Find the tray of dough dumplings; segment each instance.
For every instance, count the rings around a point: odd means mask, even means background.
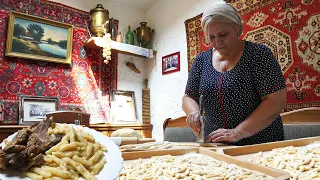
[[[275,179],[282,180],[289,179],[289,174],[285,172],[270,168],[265,167],[241,160],[235,158],[231,156],[220,154],[205,148],[200,147],[198,148],[174,149],[170,150],[153,150],[141,152],[123,152],[122,156],[124,160],[123,167],[117,180],[134,179],[261,179],[259,180],[268,179]]]
[[[269,168],[274,168],[286,172],[290,174],[290,179],[320,179],[320,136],[315,137],[296,139],[291,140],[274,142],[261,144],[235,147],[220,149],[219,152],[228,155],[232,156],[240,160],[248,161]]]

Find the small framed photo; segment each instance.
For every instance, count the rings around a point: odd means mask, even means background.
[[[162,58],[162,73],[163,75],[166,74],[175,72],[180,71],[180,52],[175,52],[177,53],[170,54],[163,57]]]
[[[46,118],[46,113],[55,111],[58,109],[59,99],[58,97],[49,97],[35,96],[31,96],[21,95],[19,101],[19,124],[33,124],[33,123],[41,121]]]
[[[111,107],[113,123],[116,124],[138,124],[137,113],[136,108],[135,95],[134,91],[112,90],[112,98]]]
[[[69,24],[59,22],[39,17],[21,13],[17,12],[11,11],[9,17],[5,55],[15,57],[36,60],[53,62],[66,64],[71,65],[72,46],[73,30],[73,26]]]

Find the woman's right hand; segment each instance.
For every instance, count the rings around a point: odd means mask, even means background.
[[[187,117],[186,121],[188,125],[189,125],[192,130],[196,135],[199,134],[200,128],[200,112],[197,111],[197,112],[190,113]]]

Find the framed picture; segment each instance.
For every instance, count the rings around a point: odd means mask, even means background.
[[[58,97],[49,97],[35,96],[31,96],[21,95],[19,101],[19,124],[31,124],[36,122],[41,121],[46,118],[46,113],[55,111],[58,109],[59,99]]]
[[[136,108],[134,91],[112,90],[112,99],[111,106],[113,123],[116,124],[137,124],[138,122]]]
[[[170,54],[166,56],[162,57],[162,73],[163,75],[166,74],[174,72],[180,71],[180,52],[175,52],[177,53]]]
[[[5,55],[15,57],[60,63],[67,64],[71,65],[72,43],[73,29],[72,25],[34,16],[16,12],[11,11],[9,17],[6,45],[6,50]]]

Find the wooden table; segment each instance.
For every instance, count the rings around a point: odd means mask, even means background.
[[[124,125],[106,124],[98,124],[96,125],[90,125],[90,128],[94,129],[103,133],[104,135],[109,136],[110,136],[112,132],[118,130],[118,129],[127,128],[133,129],[139,133],[145,138],[151,138],[152,136],[152,131],[153,125],[151,124],[128,124]],[[2,142],[5,138],[23,128],[29,127],[26,125],[1,125],[0,128],[0,142]]]

